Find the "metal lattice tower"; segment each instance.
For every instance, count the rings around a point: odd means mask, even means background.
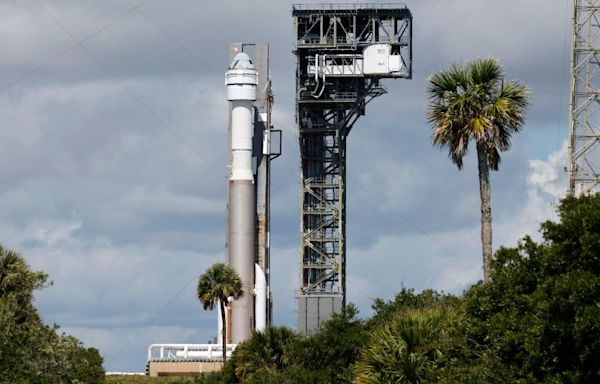
[[[600,0],[573,0],[574,4],[573,23],[573,41],[571,71],[570,130],[569,134],[568,187],[568,195],[580,195],[597,191],[600,181],[600,13]]]
[[[301,263],[299,299],[299,331],[310,334],[345,305],[346,295],[346,145],[348,134],[360,115],[364,115],[366,104],[387,92],[380,82],[382,78],[412,78],[412,14],[403,4],[354,4],[294,5],[292,12],[296,34],[295,53],[297,57],[296,116],[301,158]]]

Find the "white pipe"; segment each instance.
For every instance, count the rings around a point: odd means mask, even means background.
[[[255,317],[256,321],[255,326],[256,331],[262,331],[266,328],[267,312],[267,284],[265,274],[264,272],[258,264],[255,264],[255,286],[254,290],[255,294]]]
[[[315,56],[315,87],[313,91],[312,92],[313,98],[315,95],[319,87],[319,70],[320,66],[319,61],[319,56],[317,53]]]
[[[220,302],[218,299],[217,306],[217,312],[218,326],[217,339],[217,343],[222,343],[223,327],[223,325],[221,313],[221,307]]]
[[[327,73],[323,72],[322,77],[322,86],[321,90],[318,95],[315,96],[315,98],[320,98],[322,95],[326,87],[326,74]]]
[[[216,360],[222,359],[222,345],[218,344],[153,344],[148,347],[147,357],[148,361],[155,359],[182,359],[200,357],[207,357]],[[237,344],[226,344],[226,350],[227,356],[230,356],[237,346]]]

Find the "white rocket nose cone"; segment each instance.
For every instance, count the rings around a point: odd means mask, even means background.
[[[236,55],[229,68],[230,69],[255,69],[255,67],[250,58],[246,53],[242,52]]]

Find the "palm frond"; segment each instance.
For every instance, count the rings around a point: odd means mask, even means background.
[[[491,58],[477,59],[467,65],[467,69],[469,85],[483,88],[487,92],[493,89],[495,89],[504,76],[504,69],[497,59],[489,57]]]
[[[221,263],[217,263],[208,269],[205,273],[200,276],[197,289],[198,299],[202,303],[205,310],[212,310],[216,307],[219,300],[226,302],[229,296],[237,299],[243,295],[242,281],[238,275],[232,268],[225,264]]]
[[[510,148],[512,134],[521,130],[525,120],[524,116],[529,104],[530,95],[528,89],[516,81],[504,82],[504,69],[496,58],[484,58],[463,65],[453,64],[443,70],[432,75],[428,80],[427,92],[430,100],[427,115],[427,121],[432,127],[432,144],[439,149],[446,149],[451,160],[460,170],[463,165],[463,158],[468,152],[469,141],[484,143],[488,154],[487,158],[491,169],[497,170],[501,159],[500,153]]]

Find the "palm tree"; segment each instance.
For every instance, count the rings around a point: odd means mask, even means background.
[[[298,341],[299,337],[295,332],[286,327],[268,327],[263,331],[254,331],[251,338],[239,345],[235,352],[236,360],[235,374],[242,381],[250,379],[257,371],[274,373],[282,370],[289,365],[289,355],[288,350],[289,346]]]
[[[198,298],[203,305],[204,309],[213,310],[218,302],[220,306],[223,329],[222,335],[223,357],[223,362],[226,363],[226,334],[227,328],[225,316],[225,304],[230,298],[237,299],[243,295],[242,282],[238,274],[228,265],[221,263],[216,263],[200,276],[197,289]]]
[[[34,313],[37,318],[37,311],[31,310],[32,306],[33,294],[35,290],[44,287],[48,277],[45,273],[32,271],[24,259],[19,253],[4,248],[0,244],[0,298],[6,298],[11,297],[17,307],[19,314],[30,316]]]
[[[463,158],[467,153],[469,143],[474,140],[477,152],[481,203],[481,232],[483,260],[484,280],[490,281],[490,264],[492,256],[492,239],[489,171],[497,171],[501,160],[500,153],[509,149],[511,136],[522,129],[524,122],[524,114],[529,104],[529,90],[517,81],[504,82],[504,69],[498,60],[491,58],[474,60],[463,65],[451,64],[448,68],[432,75],[428,80],[427,92],[430,101],[427,114],[429,123],[433,126],[432,142],[435,147],[447,149],[451,160],[461,170],[463,165]]]
[[[443,354],[439,347],[443,345],[442,331],[445,314],[438,310],[410,310],[401,314],[390,323],[371,332],[369,342],[363,352],[356,366],[357,378],[356,382],[360,384],[382,384],[386,383],[415,384],[428,381],[434,374],[436,367],[436,362]]]

